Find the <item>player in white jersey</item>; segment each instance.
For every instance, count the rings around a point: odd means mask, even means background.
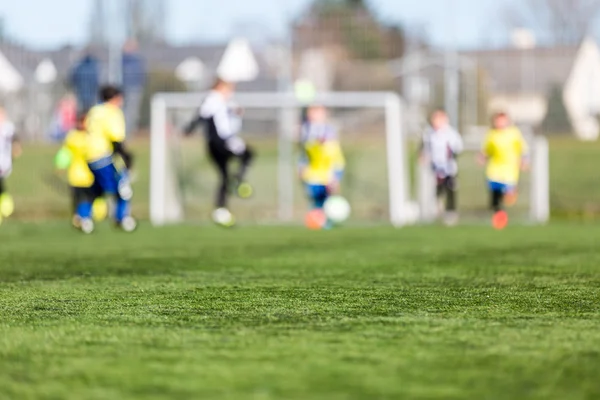
[[[5,110],[0,106],[0,224],[3,218],[9,217],[14,212],[14,204],[12,198],[6,191],[5,181],[12,171],[12,165],[13,157],[20,155],[21,150],[20,147],[16,141],[17,139],[14,126],[8,119]]]
[[[431,116],[430,125],[426,130],[423,135],[421,151],[421,158],[424,162],[428,162],[435,173],[437,185],[436,190],[437,195],[440,202],[440,214],[445,207],[445,216],[444,220],[447,225],[455,225],[458,221],[457,206],[456,201],[458,166],[457,157],[463,150],[463,142],[461,136],[455,129],[450,126],[449,119],[445,111],[441,110],[436,110]],[[446,196],[445,206],[441,197]]]

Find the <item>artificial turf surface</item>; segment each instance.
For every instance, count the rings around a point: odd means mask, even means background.
[[[245,227],[227,232],[212,227],[190,226],[155,229],[145,226],[131,237],[104,228],[92,237],[82,237],[60,224],[30,225],[12,222],[0,227],[0,398],[5,399],[423,399],[600,399],[600,225],[555,225],[548,227],[515,227],[500,233],[484,227],[391,229],[387,228],[350,228],[329,232],[309,232],[293,227]]]

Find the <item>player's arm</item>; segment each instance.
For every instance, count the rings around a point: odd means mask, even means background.
[[[458,157],[464,150],[464,143],[461,135],[455,130],[453,130],[452,140],[450,145],[450,149],[454,158]]]
[[[193,134],[200,125],[204,122],[204,118],[201,115],[199,111],[192,120],[184,127],[183,131],[186,136],[189,136]]]
[[[113,142],[113,147],[114,153],[120,156],[121,157],[126,168],[129,170],[133,167],[133,163],[134,159],[133,155],[127,148],[124,141],[122,142]]]
[[[492,147],[491,134],[488,133],[485,138],[480,152],[478,155],[478,163],[483,166],[487,164],[488,160],[492,155]]]
[[[109,121],[109,125],[107,130],[109,138],[113,146],[113,152],[121,157],[127,170],[131,169],[133,165],[133,155],[127,148],[125,143],[126,133],[125,121],[123,115],[117,115]]]

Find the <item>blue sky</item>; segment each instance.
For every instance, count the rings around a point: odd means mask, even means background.
[[[276,36],[284,32],[285,22],[305,8],[310,0],[218,0],[219,8],[215,7],[215,0],[168,0],[168,35],[174,42],[183,43],[201,40],[220,41],[227,40],[241,23],[250,23]],[[454,40],[462,47],[472,47],[497,43],[504,38],[502,21],[494,21],[499,3],[505,3],[512,0],[370,0],[379,14],[391,22],[396,21],[415,26],[424,26],[433,41],[440,46]],[[8,32],[19,40],[36,47],[53,47],[68,43],[79,44],[87,38],[91,0],[20,0],[16,1],[2,0],[0,4],[0,15],[4,20]],[[454,18],[448,19],[448,14]],[[108,2],[117,0],[103,0]]]

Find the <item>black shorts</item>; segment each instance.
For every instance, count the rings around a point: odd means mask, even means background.
[[[102,196],[101,191],[95,186],[86,188],[76,187],[71,187],[72,199],[72,208],[74,213],[76,213],[78,205],[83,202],[93,203],[97,198]]]
[[[0,177],[0,195],[1,195],[5,192],[6,188],[5,190],[4,178],[2,177]]]

